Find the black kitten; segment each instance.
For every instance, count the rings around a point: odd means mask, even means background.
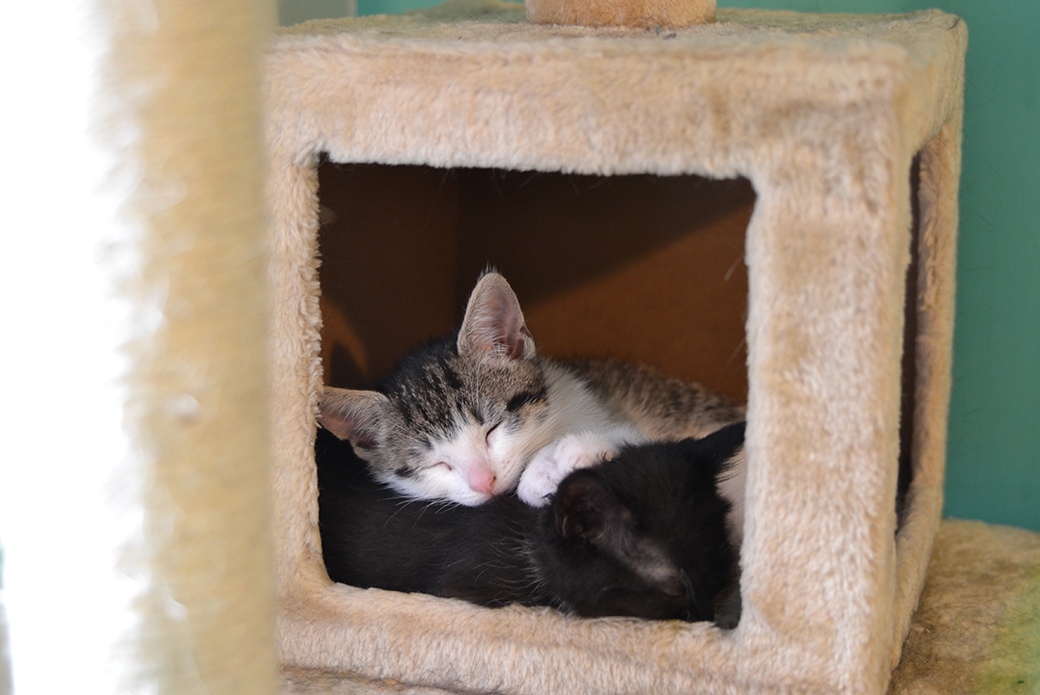
[[[345,584],[464,599],[484,606],[549,605],[583,617],[614,615],[659,619],[714,620],[716,599],[734,587],[737,578],[736,553],[726,533],[726,514],[731,505],[718,494],[718,482],[726,476],[727,464],[743,445],[744,424],[739,422],[699,440],[626,446],[611,460],[571,473],[561,483],[550,505],[539,508],[528,507],[513,495],[497,496],[484,505],[472,507],[409,499],[374,481],[349,445],[320,430],[316,442],[320,495],[320,522],[324,559],[331,579]],[[735,625],[735,616],[721,616],[719,624]]]

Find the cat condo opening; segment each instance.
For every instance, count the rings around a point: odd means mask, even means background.
[[[354,451],[320,432],[316,447],[323,560],[332,580],[346,584],[463,598],[485,605],[555,605],[582,615],[679,616],[733,627],[740,611],[734,582],[742,511],[743,462],[733,462],[717,484],[732,506],[725,514],[713,479],[703,482],[698,471],[739,455],[739,450],[711,453],[728,438],[721,434],[698,449],[675,446],[643,460],[637,480],[625,482],[639,453],[621,453],[614,442],[640,437],[675,442],[742,421],[746,387],[744,330],[747,289],[743,242],[754,196],[748,181],[638,175],[612,177],[517,171],[345,165],[319,164],[322,336],[325,385],[320,421],[361,448]],[[458,330],[464,317],[507,343],[511,320],[496,291],[480,300],[474,282],[490,266],[508,279],[541,362],[517,355],[480,368],[483,352],[460,347],[431,353],[428,341]],[[595,477],[578,477],[538,511],[502,499],[482,510],[446,508],[429,501],[484,502],[489,479],[500,495],[518,484],[520,500],[541,504],[573,465],[597,464]],[[405,349],[412,353],[373,405],[371,392],[342,391],[334,387],[368,388]],[[675,382],[696,380],[707,371],[712,377],[711,393]],[[392,491],[370,486],[364,468],[405,496],[388,499]],[[596,373],[560,359],[574,357],[600,359]],[[636,523],[616,528],[618,515],[632,515]],[[400,335],[406,339],[394,352],[385,347]],[[391,558],[389,548],[413,548]]]
[[[304,25],[283,33],[267,56],[268,129],[274,226],[271,269],[275,311],[272,346],[281,651],[286,677],[299,690],[312,678],[348,678],[377,689],[384,679],[457,692],[883,692],[908,630],[939,520],[948,397],[964,42],[963,25],[939,11],[880,17],[719,10],[715,24],[667,33],[526,25],[516,7],[491,3],[404,16]],[[455,330],[472,283],[492,263],[513,285],[541,354],[607,356],[648,363],[747,403],[747,500],[741,563],[742,618],[732,631],[701,622],[570,618],[547,608],[488,608],[453,600],[333,584],[322,563],[314,453],[317,401],[324,383],[356,387],[378,377],[415,342]],[[897,534],[896,495],[903,487],[907,496]]]

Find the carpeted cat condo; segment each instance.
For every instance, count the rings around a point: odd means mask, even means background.
[[[267,130],[271,165],[274,437],[281,660],[292,688],[305,690],[309,678],[375,690],[419,686],[456,692],[549,693],[884,693],[917,603],[940,517],[950,374],[965,28],[958,18],[936,11],[884,16],[822,15],[719,9],[715,22],[686,28],[594,28],[528,24],[520,7],[488,1],[399,16],[309,23],[282,32],[266,55]],[[331,224],[318,197],[321,166],[366,180],[336,224],[355,245],[343,283],[363,287],[395,287],[419,307],[408,316],[380,310],[369,326],[341,325],[346,344],[368,342],[370,359],[382,359],[378,339],[423,323],[447,306],[461,306],[478,270],[460,264],[469,247],[495,232],[493,224],[462,237],[440,232],[432,203],[379,183],[437,172],[430,202],[454,195],[467,200],[447,216],[459,224],[488,221],[472,211],[503,192],[460,192],[468,172],[487,171],[494,184],[529,173],[607,181],[642,176],[659,183],[690,176],[710,193],[713,179],[744,180],[754,192],[741,253],[747,265],[746,309],[732,318],[746,329],[748,449],[747,517],[741,558],[743,614],[738,628],[725,632],[707,623],[568,618],[548,609],[483,609],[462,602],[332,584],[322,564],[313,446],[317,395],[323,382],[318,230]],[[399,213],[415,217],[410,236],[388,240],[379,231]],[[896,506],[901,459],[911,476],[898,516]],[[670,296],[632,312],[652,316],[671,307]],[[595,321],[562,321],[571,332],[596,331]],[[668,274],[651,271],[636,285],[652,289]],[[692,270],[673,284],[695,286],[702,272]],[[633,216],[653,216],[656,205],[635,205]],[[585,255],[602,252],[594,238],[584,238]],[[377,215],[365,206],[382,195],[385,205]],[[545,234],[566,237],[571,224],[561,224]],[[444,286],[459,291],[438,304]]]

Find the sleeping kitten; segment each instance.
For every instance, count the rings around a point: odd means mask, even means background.
[[[321,431],[315,445],[319,476],[320,527],[325,564],[332,580],[362,588],[372,587],[464,599],[484,606],[549,605],[579,616],[623,615],[655,619],[716,620],[723,627],[733,627],[739,616],[739,594],[732,600],[736,577],[736,555],[725,530],[725,515],[730,506],[717,491],[734,455],[742,448],[744,425],[739,422],[699,440],[623,446],[615,457],[566,476],[549,505],[536,510],[511,495],[502,495],[477,508],[412,500],[373,480],[365,466],[342,450],[346,445]],[[738,612],[716,616],[716,605],[730,607]]]
[[[615,453],[621,444],[702,436],[726,424],[743,419],[743,410],[695,385],[663,377],[645,367],[612,362],[557,362],[539,356],[515,295],[502,275],[485,273],[471,294],[458,334],[422,346],[407,355],[376,390],[354,390],[326,387],[320,401],[319,423],[340,438],[350,440],[357,455],[367,461],[375,478],[411,498],[451,501],[472,507],[516,488],[526,466],[539,451],[543,463],[517,493],[527,502],[538,505],[567,473]]]

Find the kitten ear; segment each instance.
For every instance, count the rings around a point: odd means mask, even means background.
[[[746,423],[742,421],[721,428],[701,439],[702,444],[710,450],[716,452],[723,458],[730,458],[744,443]]]
[[[632,541],[634,532],[632,514],[613,493],[604,486],[598,475],[589,470],[578,470],[567,476],[560,484],[553,500],[557,531],[566,539],[582,540],[620,557]]]
[[[738,422],[721,428],[699,439],[686,439],[679,442],[678,447],[688,461],[698,460],[709,461],[717,468],[721,468],[741,450],[744,444],[746,422]]]
[[[479,280],[470,297],[457,341],[457,348],[460,354],[469,351],[504,356],[514,360],[531,359],[536,355],[534,340],[526,328],[523,315],[518,300],[505,278],[496,273],[487,273]]]
[[[390,401],[383,395],[374,391],[354,390],[331,387],[325,387],[319,401],[318,422],[338,438],[350,440],[354,445],[364,448],[372,447],[378,442],[384,410]]]

